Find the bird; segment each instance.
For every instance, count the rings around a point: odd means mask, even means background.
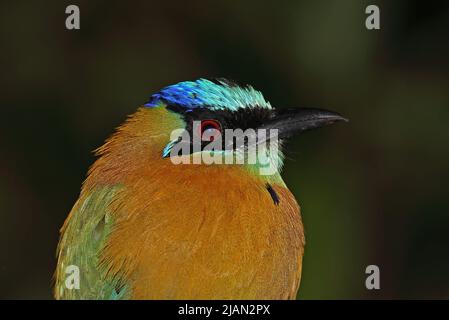
[[[60,237],[57,249],[57,264],[54,276],[54,295],[56,299],[148,300],[153,299],[189,300],[202,299],[224,300],[245,299],[296,299],[300,283],[305,242],[304,231],[299,205],[281,176],[284,142],[299,133],[347,119],[338,113],[316,108],[275,108],[253,87],[222,78],[214,79],[201,78],[167,86],[149,97],[95,152],[97,158],[89,170],[78,198],[60,230]],[[173,159],[191,160],[209,154],[247,155],[256,148],[249,148],[249,138],[242,146],[230,147],[223,143],[213,150],[206,150],[207,143],[214,143],[214,134],[237,129],[276,130],[277,135],[269,149],[271,136],[259,144],[269,163],[276,163],[274,173],[262,174],[262,161],[226,164],[206,163],[199,161],[176,163]],[[177,132],[196,134],[214,133],[211,137],[202,141],[196,151],[192,146],[192,140],[184,139]],[[67,285],[68,267],[75,267],[79,272],[79,286],[74,288]],[[182,155],[172,152],[176,148],[182,146]]]

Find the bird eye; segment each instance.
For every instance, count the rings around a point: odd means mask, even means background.
[[[221,125],[217,120],[209,119],[205,120],[201,120],[200,132],[200,136],[202,137],[204,136],[206,141],[213,141],[220,135],[222,130]]]

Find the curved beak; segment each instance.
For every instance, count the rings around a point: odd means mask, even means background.
[[[348,122],[348,120],[338,113],[322,109],[310,108],[299,108],[295,109],[282,110],[277,113],[276,116],[269,120],[260,127],[260,129],[278,129],[278,138],[287,138],[299,133],[309,130],[333,124],[334,123],[340,121]]]

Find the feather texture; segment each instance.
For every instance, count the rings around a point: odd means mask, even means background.
[[[300,280],[304,238],[299,208],[294,198],[279,176],[275,179],[256,175],[242,165],[175,165],[168,159],[160,156],[172,130],[182,126],[182,118],[162,107],[139,109],[98,151],[99,158],[92,167],[82,189],[81,195],[63,227],[58,252],[58,267],[56,275],[55,296],[62,299],[79,298],[113,299],[118,298],[148,299],[295,299]],[[79,265],[81,274],[81,290],[64,289],[64,267],[71,264]],[[275,203],[267,189],[268,181],[279,202]]]

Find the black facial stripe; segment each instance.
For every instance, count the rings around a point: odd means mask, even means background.
[[[211,110],[213,107],[207,106],[200,108],[196,108],[188,110],[184,107],[175,105],[168,105],[167,108],[168,109],[182,115],[187,125],[187,129],[191,128],[193,120],[199,121],[209,119],[214,119],[220,122],[224,130],[225,129],[240,129],[245,130],[249,128],[256,129],[265,121],[271,118],[274,114],[274,109],[268,109],[257,106],[253,106],[233,111],[225,109],[221,110]]]
[[[229,125],[228,127],[234,129],[239,128],[243,130],[250,129],[248,128],[256,129],[262,125],[265,121],[269,119],[274,115],[274,111],[270,109],[262,108],[257,106],[257,107],[244,108],[234,112],[231,112],[227,118]]]
[[[193,122],[207,120],[211,119],[219,122],[222,130],[222,134],[225,134],[225,129],[240,129],[244,131],[247,129],[256,129],[262,125],[266,121],[275,115],[275,111],[272,109],[263,108],[259,106],[254,106],[243,108],[233,111],[226,109],[212,110],[213,107],[207,106],[200,108],[187,109],[184,107],[176,105],[168,105],[166,108],[181,115],[186,125],[185,129],[189,132],[190,137],[194,138],[193,129]],[[202,147],[204,147],[210,143],[209,141],[202,141]],[[223,136],[222,140],[223,144],[221,148],[225,148],[226,141]]]

